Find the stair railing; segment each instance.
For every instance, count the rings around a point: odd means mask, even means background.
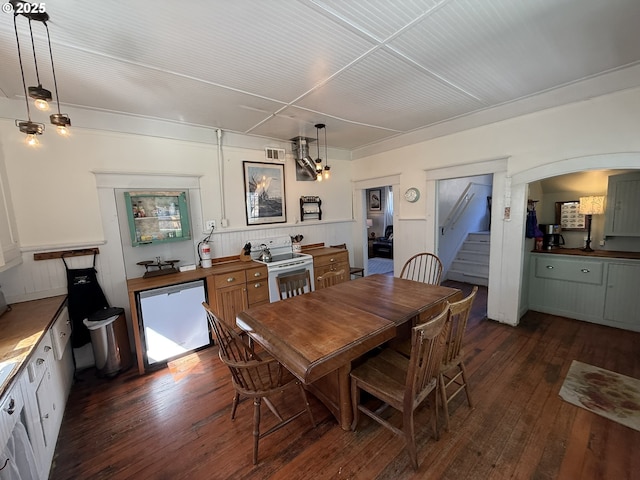
[[[441,227],[441,235],[444,235],[447,230],[454,227],[469,205],[475,194],[474,192],[470,193],[471,187],[478,184],[470,182],[463,191],[454,205],[451,211],[445,220],[444,224]]]

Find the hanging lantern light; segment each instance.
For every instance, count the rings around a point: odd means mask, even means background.
[[[31,146],[37,146],[39,142],[37,136],[44,134],[44,125],[31,120],[29,104],[29,97],[34,99],[36,108],[45,111],[49,109],[49,103],[52,99],[51,92],[42,86],[40,79],[32,27],[32,21],[42,22],[46,30],[53,77],[57,108],[58,112],[50,115],[50,122],[56,126],[58,133],[64,136],[68,135],[71,122],[69,116],[60,112],[59,98],[51,45],[50,35],[47,23],[49,16],[42,8],[33,8],[34,4],[28,4],[22,0],[10,0],[14,12],[14,24],[20,69],[27,110],[28,120],[16,120],[16,124],[21,132],[26,134],[26,143]],[[30,36],[34,58],[37,86],[31,86],[27,87],[24,70],[17,26],[17,15],[22,15],[28,19]]]
[[[324,128],[326,126],[323,124],[315,124],[316,132],[316,138],[317,152],[317,156],[315,160],[316,176],[316,181],[322,181],[323,177],[322,176],[323,167],[322,166],[322,160],[320,156],[319,130]]]
[[[331,168],[328,164],[327,140],[326,135],[326,128],[324,129],[325,139],[325,143],[324,141],[325,149],[325,158],[324,177],[326,180],[330,179],[330,168]]]

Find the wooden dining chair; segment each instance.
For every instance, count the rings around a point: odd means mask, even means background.
[[[412,280],[435,285],[440,285],[443,268],[442,263],[438,256],[432,253],[424,252],[415,255],[408,259],[401,270],[400,278]]]
[[[364,277],[364,268],[362,267],[356,267],[350,266],[350,276],[357,276]],[[343,244],[331,245],[329,246],[332,248],[347,249],[346,243],[341,243]]]
[[[345,281],[345,271],[346,270],[342,269],[338,271],[330,271],[316,278],[316,288],[323,288],[332,286]]]
[[[433,392],[433,403],[435,411],[432,415],[432,424],[435,438],[438,439],[437,417],[438,413],[437,385],[439,367],[441,363],[445,340],[448,332],[449,305],[434,319],[412,328],[412,343],[411,354],[408,359],[389,347],[385,349],[375,356],[370,358],[351,372],[351,390],[353,406],[353,418],[352,430],[356,429],[360,411],[405,439],[407,451],[414,469],[418,470],[417,453],[414,429],[414,411]],[[402,412],[402,429],[397,428],[379,414],[386,406],[390,406]],[[382,401],[383,405],[375,411],[360,403],[360,390],[365,391]]]
[[[230,371],[235,392],[232,405],[231,420],[235,419],[236,410],[241,397],[252,398],[254,405],[253,434],[254,438],[253,447],[253,465],[258,463],[258,448],[259,440],[280,429],[306,412],[309,416],[312,426],[315,427],[315,421],[312,414],[305,391],[300,382],[276,360],[266,352],[258,352],[236,332],[228,327],[225,323],[218,318],[207,303],[202,303],[206,312],[209,324],[219,344],[219,358],[227,366]],[[297,388],[303,400],[304,408],[285,419],[281,416],[270,397],[280,396],[284,390]],[[261,402],[263,401],[280,422],[264,432],[260,433],[261,409]]]
[[[440,392],[445,418],[445,429],[449,432],[449,417],[448,404],[461,391],[465,391],[469,407],[473,408],[464,362],[463,342],[468,320],[474,299],[479,287],[474,286],[471,293],[465,299],[450,304],[450,327],[439,375]]]
[[[311,280],[309,270],[305,270],[298,273],[286,274],[277,277],[279,294],[281,300],[306,293],[311,290]],[[305,292],[305,288],[307,288],[307,292]]]

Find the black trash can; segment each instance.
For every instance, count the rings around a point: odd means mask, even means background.
[[[89,330],[95,361],[98,376],[105,377],[112,377],[132,366],[132,359],[124,309],[117,307],[112,307],[94,312],[83,322]]]

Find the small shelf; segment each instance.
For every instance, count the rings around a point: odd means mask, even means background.
[[[318,220],[322,220],[322,213],[321,206],[322,202],[319,196],[300,196],[300,219],[301,221],[313,219]]]
[[[138,246],[187,240],[191,239],[190,232],[189,219],[186,192],[143,192],[124,192],[127,208],[132,246]]]

